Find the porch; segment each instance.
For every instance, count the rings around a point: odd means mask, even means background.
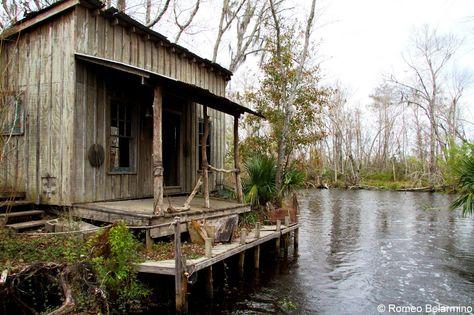
[[[206,207],[206,203],[204,198],[200,196],[196,196],[189,205],[189,210],[177,213],[165,211],[159,215],[154,213],[154,198],[86,203],[72,205],[72,215],[79,218],[103,222],[112,223],[118,220],[124,220],[131,228],[143,229],[147,231],[147,236],[151,238],[157,238],[174,234],[172,225],[176,216],[179,215],[181,220],[181,231],[187,231],[187,222],[194,220],[203,220],[210,221],[233,215],[236,215],[250,211],[249,205],[226,199],[211,198],[210,207]],[[165,198],[164,203],[166,209],[178,208],[186,202],[187,196],[174,196]]]

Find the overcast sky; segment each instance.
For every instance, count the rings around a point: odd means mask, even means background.
[[[363,106],[369,103],[369,96],[377,85],[381,83],[384,75],[395,74],[398,78],[402,78],[405,65],[402,54],[407,52],[411,36],[416,29],[426,25],[437,29],[439,33],[450,33],[463,40],[465,44],[456,57],[459,69],[468,68],[474,73],[474,0],[317,0],[317,20],[312,36],[319,44],[316,54],[327,83],[332,84],[339,82],[349,93],[348,102],[353,106]],[[217,17],[221,8],[221,0],[208,0],[203,2],[200,26],[196,27],[193,34],[183,36],[180,43],[207,58],[211,58],[213,42],[216,34],[214,26],[210,27],[218,22]],[[256,63],[249,62],[235,73],[231,85],[231,90],[242,90],[249,86],[255,86],[257,68]],[[291,18],[299,17],[304,24],[303,16],[308,15],[310,0],[289,0],[295,3],[294,9],[288,12]],[[464,102],[465,110],[469,117],[474,117],[474,87],[465,93]],[[224,39],[217,61],[226,67],[227,45]]]
[[[464,40],[464,47],[459,53],[459,59],[460,67],[468,67],[474,70],[474,0],[322,0],[318,2],[321,12],[314,35],[321,41],[320,49],[325,72],[330,80],[339,81],[347,88],[352,96],[351,102],[366,102],[368,96],[376,85],[381,82],[382,75],[389,73],[401,73],[404,65],[402,55],[408,47],[410,36],[415,29],[427,24],[438,29],[440,33],[451,33]],[[299,6],[303,6],[304,2],[300,0]]]

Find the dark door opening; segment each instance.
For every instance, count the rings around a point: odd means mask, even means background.
[[[163,112],[162,127],[162,132],[163,140],[162,144],[163,156],[164,180],[165,186],[180,186],[180,158],[181,154],[180,150],[181,146],[181,115],[177,113],[164,110]]]

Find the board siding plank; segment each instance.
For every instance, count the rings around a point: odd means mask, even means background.
[[[88,69],[87,69],[85,98],[83,118],[84,120],[84,129],[81,131],[84,136],[84,141],[81,154],[75,157],[83,160],[84,176],[82,179],[85,194],[84,195],[85,201],[92,201],[93,199],[95,188],[96,190],[95,183],[94,168],[89,163],[87,159],[88,149],[94,142],[94,133],[96,127],[95,106],[95,101],[97,97],[97,83],[96,74]]]
[[[60,164],[61,164],[60,153],[62,137],[61,130],[61,103],[63,88],[61,82],[62,81],[63,65],[61,61],[62,49],[56,49],[52,46],[58,43],[64,43],[63,38],[63,26],[62,22],[55,24],[53,28],[52,39],[50,42],[51,60],[51,91],[50,122],[50,129],[51,163],[50,167],[52,176],[56,176],[56,187],[51,202],[56,204],[60,203],[62,194]]]
[[[113,54],[113,58],[114,60],[119,62],[123,62],[122,58],[123,56],[122,51],[123,53],[123,46],[122,48],[123,38],[122,34],[123,32],[123,28],[119,25],[114,25],[113,28],[113,49],[114,53]]]
[[[125,29],[123,33],[122,44],[122,59],[124,63],[130,63],[131,59],[131,49],[130,44],[131,46],[131,40],[130,31],[126,29]]]
[[[41,200],[44,203],[49,203],[49,200],[43,192],[43,186],[41,178],[49,174],[50,174],[51,145],[50,144],[50,101],[51,95],[50,91],[51,79],[51,61],[48,55],[50,52],[50,25],[45,25],[41,27],[41,45],[40,52],[41,56],[40,59],[42,69],[40,75],[40,80],[41,84],[40,91],[40,112],[39,117],[40,131],[39,148],[40,146],[39,157],[39,180]]]
[[[105,83],[100,75],[97,81],[97,104],[96,108],[97,126],[95,131],[96,133],[96,143],[103,146],[105,151],[107,150],[107,138],[106,133],[107,129],[106,118],[106,98]],[[105,161],[103,165],[96,170],[95,175],[96,188],[95,193],[95,200],[106,200],[105,189],[105,181],[107,162]]]
[[[73,145],[74,133],[75,101],[76,91],[75,86],[76,64],[74,57],[75,25],[76,21],[73,12],[70,12],[72,18],[68,18],[68,22],[65,29],[65,36],[69,44],[65,46],[63,59],[64,65],[64,73],[63,84],[64,90],[63,95],[62,116],[62,134],[65,140],[64,139],[62,150],[63,154],[62,165],[63,175],[61,179],[62,185],[63,205],[70,205],[77,192],[72,188],[72,161],[74,156]]]

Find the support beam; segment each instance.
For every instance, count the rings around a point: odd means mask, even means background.
[[[289,239],[289,233],[285,233],[287,234],[282,235],[283,243],[283,248],[284,256],[286,259],[288,255]]]
[[[150,229],[147,229],[145,235],[145,237],[146,249],[150,251],[151,249],[152,251],[153,243],[154,243],[152,238],[150,234]]]
[[[239,272],[239,277],[242,278],[243,278],[244,274],[244,269],[245,255],[245,251],[242,251],[239,255],[239,264],[238,268]]]
[[[259,269],[260,263],[259,265],[260,259],[260,245],[257,245],[254,249],[254,265],[255,269]]]
[[[213,279],[213,268],[211,264],[206,270],[206,294],[208,299],[213,299],[214,294]]]
[[[293,233],[294,233],[294,256],[297,256],[298,252],[299,242],[299,229],[295,229]]]
[[[175,259],[175,294],[176,308],[176,312],[179,313],[187,312],[187,300],[186,302],[187,294],[187,279],[184,273],[181,244],[181,231],[180,229],[181,225],[180,218],[176,216],[174,223],[175,235],[174,233]]]
[[[280,252],[281,244],[280,246],[281,240],[281,221],[279,220],[277,220],[276,227],[276,232],[280,235],[276,238],[275,243],[276,256],[279,257],[280,257]]]
[[[239,136],[238,132],[239,128],[239,116],[237,115],[235,116],[234,117],[234,125],[233,132],[234,138],[234,168],[236,169],[235,174],[235,186],[236,198],[239,203],[243,203],[243,197],[241,180],[240,171],[240,167],[239,144]]]
[[[209,117],[207,113],[207,106],[203,106],[204,128],[204,133],[201,139],[201,151],[202,163],[201,167],[203,180],[204,198],[205,202],[205,208],[210,208],[209,191],[209,187],[208,164],[208,159],[206,150],[206,146],[209,133]]]
[[[154,92],[153,111],[153,152],[152,156],[153,166],[153,186],[154,196],[153,213],[157,215],[164,215],[163,202],[163,191],[164,187],[163,182],[163,166],[162,143],[162,94],[161,87],[155,86]]]

